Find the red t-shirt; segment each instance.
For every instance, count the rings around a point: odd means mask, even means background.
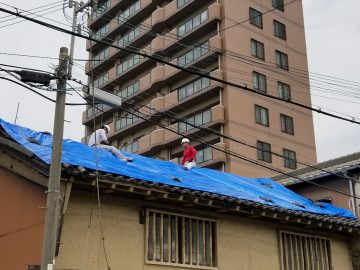
[[[181,163],[181,165],[183,165],[188,161],[190,161],[195,160],[196,154],[197,152],[194,147],[190,146],[189,146],[184,150],[183,155],[183,157]]]

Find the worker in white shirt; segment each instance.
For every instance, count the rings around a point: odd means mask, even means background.
[[[97,129],[95,132],[94,131],[90,137],[88,144],[89,146],[101,148],[106,150],[110,152],[122,160],[128,162],[130,162],[134,159],[126,157],[116,148],[116,147],[109,144],[106,134],[110,131],[110,127],[108,125],[104,125],[101,129]]]

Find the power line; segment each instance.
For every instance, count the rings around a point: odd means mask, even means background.
[[[279,169],[260,163],[252,159],[239,154],[232,151],[227,150],[217,147],[199,139],[195,138],[191,136],[186,136],[194,141],[198,142],[209,147],[213,149],[235,157],[253,164],[267,169],[298,180],[304,182],[320,187],[327,189],[340,194],[355,198],[360,199],[360,197],[355,196],[348,193],[337,190],[336,189],[319,184],[303,179],[302,179],[297,176]],[[135,113],[125,108],[121,109],[132,115],[138,117],[155,125],[159,126],[164,129],[168,130],[181,136],[183,136],[183,134],[177,131],[165,126],[158,122],[155,122],[147,118],[146,115],[144,116],[138,115],[140,114],[144,115],[144,114],[138,111],[138,113]],[[113,115],[116,119],[119,116]],[[100,109],[98,109],[104,113],[106,112]],[[83,97],[82,97],[85,101],[87,100]],[[87,104],[91,105],[90,103]],[[95,123],[95,118],[94,121]]]
[[[91,41],[95,41],[102,44],[118,49],[126,51],[140,56],[151,59],[157,62],[171,66],[179,70],[192,74],[208,78],[212,80],[250,92],[275,100],[288,103],[309,110],[331,117],[352,123],[359,124],[360,126],[360,122],[353,119],[350,119],[336,115],[331,113],[325,112],[320,109],[313,108],[313,107],[302,104],[298,102],[290,101],[286,101],[278,97],[274,96],[251,89],[246,86],[242,86],[238,84],[219,79],[203,73],[192,70],[186,68],[172,63],[161,59],[152,55],[124,48],[111,44],[101,41],[99,41],[93,38],[85,36],[81,34],[44,22],[38,20],[3,8],[0,8],[0,11],[20,17],[26,19],[35,23],[54,30],[86,39]]]

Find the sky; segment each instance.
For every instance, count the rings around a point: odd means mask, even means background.
[[[314,106],[360,118],[360,99],[346,97],[345,87],[340,88],[332,84],[339,83],[337,78],[349,81],[349,91],[356,91],[353,81],[360,83],[360,23],[360,0],[303,0],[309,69],[316,79],[312,86],[312,101]],[[61,46],[69,47],[70,41],[70,36],[27,22],[6,26],[20,20],[3,21],[11,18],[0,12],[0,53],[12,53],[52,57],[57,58]],[[0,80],[0,117],[7,121],[14,122],[18,105],[19,104],[17,123],[35,130],[47,130],[52,132],[55,106],[51,103],[25,89],[10,82]],[[314,113],[314,123],[318,161],[323,161],[360,151],[360,126]],[[69,29],[70,23],[65,20],[62,9],[62,1],[51,1],[40,0],[34,1],[12,0],[4,0],[0,3],[0,7],[9,8],[2,3],[21,8],[27,10],[54,3],[53,8],[42,12],[53,12],[45,17],[67,24],[61,25],[51,21],[46,21]],[[84,106],[66,106],[64,137],[79,141],[85,132],[81,122]],[[58,63],[56,59],[43,59],[12,56],[0,54],[0,63],[49,70]],[[75,49],[75,59],[86,59],[85,41],[77,38]],[[75,66],[73,76],[86,81],[84,71]],[[67,102],[74,102],[83,103],[82,99],[74,93],[67,95]],[[336,91],[336,95],[330,95],[318,86],[324,88],[324,84]],[[50,97],[55,98],[55,93],[44,93]],[[69,16],[72,12],[68,7],[66,11]]]

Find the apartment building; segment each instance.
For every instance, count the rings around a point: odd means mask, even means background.
[[[83,123],[86,127],[84,143],[94,129],[94,118],[97,128],[103,124],[109,124],[112,130],[108,137],[112,144],[123,150],[157,158],[177,162],[182,152],[180,141],[183,136],[199,140],[192,142],[198,151],[197,165],[254,177],[274,175],[279,173],[244,160],[246,158],[274,169],[285,171],[300,168],[297,160],[311,164],[316,163],[316,154],[312,112],[285,102],[291,100],[310,105],[311,101],[307,67],[307,60],[302,5],[301,0],[288,4],[282,0],[235,1],[191,0],[156,1],[146,0],[108,0],[97,3],[88,22],[93,37],[120,47],[145,53],[184,68],[254,89],[257,93],[247,91],[196,75],[131,52],[88,41],[87,46],[91,59],[86,66],[86,72],[94,86],[123,97],[125,110],[115,110],[104,105],[98,105],[94,108],[88,107],[83,116]],[[237,154],[237,157],[212,149],[211,145]],[[258,94],[266,93],[283,99],[277,101]],[[246,144],[221,137],[220,132]],[[194,125],[213,130],[209,132],[194,127]]]

